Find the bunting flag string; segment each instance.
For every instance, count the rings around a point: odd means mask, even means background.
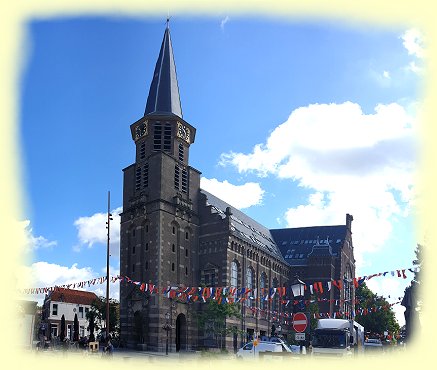
[[[199,299],[204,302],[208,299],[212,298],[221,302],[224,301],[231,303],[243,302],[248,299],[258,301],[271,301],[278,296],[287,306],[291,300],[284,301],[283,297],[287,296],[287,290],[290,294],[290,288],[280,287],[260,288],[258,297],[256,289],[229,287],[185,287],[183,292],[179,292],[180,287],[167,287],[160,289],[151,282],[147,283],[133,280],[126,276],[111,276],[110,282],[124,281],[139,286],[140,291],[147,292],[151,294],[161,291],[163,295],[172,298],[181,298],[182,295],[186,301],[195,299],[196,302]],[[372,274],[354,278],[348,281],[344,279],[325,281],[318,281],[306,284],[305,289],[309,289],[311,294],[322,295],[325,291],[330,291],[333,286],[341,291],[345,283],[353,283],[356,288],[366,281],[376,277],[384,277],[389,276],[407,279],[407,271],[414,273],[419,272],[419,267],[416,266],[411,268],[399,269]],[[47,294],[52,291],[60,288],[69,289],[84,288],[98,284],[102,284],[106,282],[106,277],[99,277],[92,279],[79,282],[40,288],[26,288],[18,291],[24,294]]]
[[[205,302],[209,300],[216,300],[219,304],[236,303],[242,303],[246,300],[253,301],[272,301],[275,295],[278,294],[278,302],[286,306],[292,303],[295,305],[302,301],[306,306],[312,303],[325,302],[334,302],[336,306],[343,303],[352,301],[349,299],[331,299],[318,297],[300,301],[296,300],[284,299],[286,295],[286,287],[274,288],[263,288],[260,292],[261,296],[258,300],[256,296],[256,289],[228,287],[186,287],[170,286],[160,289],[154,284],[135,281],[126,276],[114,276],[110,278],[110,282],[114,283],[118,281],[123,281],[137,286],[140,291],[150,294],[157,294],[160,292],[166,297],[177,300],[184,303]],[[69,289],[106,283],[106,277],[100,277],[85,281],[50,287],[25,289],[21,292],[29,294],[46,294],[59,288]],[[275,310],[268,310],[248,305],[247,307],[254,315],[260,318],[269,316],[273,322],[282,322],[286,324],[291,324],[291,314],[287,312],[279,312]],[[375,306],[364,308],[356,308],[351,316],[365,315],[382,310],[388,310],[391,306],[402,303],[400,301],[382,306]],[[330,313],[314,313],[312,318],[346,318],[345,313],[339,310],[334,312],[330,317]],[[311,291],[323,291],[322,282],[318,282],[308,285]],[[399,278],[404,276],[403,270],[396,270],[396,274]],[[368,276],[371,278],[378,276],[386,276],[383,274],[373,274]],[[338,282],[331,284],[340,289],[342,285]],[[356,281],[362,281],[367,280],[359,277]],[[359,300],[355,298],[355,304],[360,304]]]

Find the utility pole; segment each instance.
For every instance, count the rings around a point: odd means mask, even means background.
[[[110,345],[109,344],[109,290],[109,263],[110,251],[109,247],[110,243],[110,222],[112,219],[112,215],[110,212],[110,191],[108,191],[108,204],[106,228],[107,228],[107,242],[106,275],[106,346]]]

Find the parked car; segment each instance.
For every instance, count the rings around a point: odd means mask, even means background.
[[[383,345],[380,339],[376,339],[376,338],[374,339],[369,339],[365,340],[364,345],[364,349],[366,352],[369,351],[383,351]]]
[[[281,356],[284,355],[288,356],[293,354],[292,350],[288,346],[285,342],[281,341],[274,342],[270,341],[259,341],[255,347],[253,340],[252,342],[247,343],[242,347],[238,350],[236,355],[238,359],[252,359],[267,355]]]

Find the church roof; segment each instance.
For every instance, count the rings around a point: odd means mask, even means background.
[[[232,214],[230,215],[231,223],[231,234],[232,234],[257,246],[266,253],[275,257],[285,263],[284,259],[269,230],[239,210],[222,200],[208,192],[201,189],[201,193],[205,195],[207,199],[207,205],[211,206],[212,211],[225,218],[226,214],[226,210],[229,206]]]
[[[182,112],[180,100],[178,84],[171,40],[169,27],[167,23],[158,59],[155,68],[152,82],[151,83],[145,111],[145,115],[152,113],[160,114],[173,113],[182,119]]]
[[[269,230],[285,259],[291,266],[303,266],[307,265],[307,259],[312,256],[329,256],[331,255],[335,257],[340,255],[340,250],[344,243],[346,237],[347,225],[336,225],[332,226],[320,226],[280,229]]]

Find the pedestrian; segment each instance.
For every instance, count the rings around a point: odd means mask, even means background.
[[[108,335],[108,337],[106,349],[106,353],[110,356],[112,356],[113,351],[113,347],[111,339],[111,335]]]
[[[43,324],[41,324],[39,328],[38,335],[39,339],[38,348],[40,350],[44,350],[45,348],[45,338],[46,340],[45,333],[45,325]]]

